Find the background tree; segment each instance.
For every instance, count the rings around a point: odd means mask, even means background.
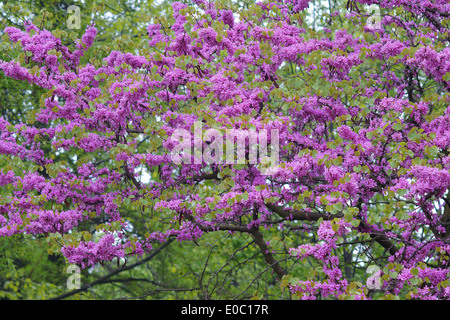
[[[85,57],[86,61],[110,50],[125,50],[132,51],[139,47],[139,39],[144,45],[145,26],[153,17],[167,9],[170,2],[164,2],[158,5],[150,1],[130,5],[126,2],[108,1],[90,1],[86,3],[76,3],[69,1],[0,1],[1,13],[0,19],[2,26],[0,35],[4,35],[3,28],[12,26],[24,29],[24,22],[30,20],[37,26],[45,27],[61,37],[63,43],[67,45],[73,45],[74,40],[82,36],[87,25],[94,20],[102,35],[95,40],[104,45],[99,45],[96,50],[92,50],[86,53]],[[50,298],[62,293],[66,290],[66,281],[69,274],[65,274],[65,266],[63,261],[58,257],[47,252],[48,246],[44,238],[33,239],[31,243],[20,236],[12,238],[1,238],[2,266],[3,273],[0,277],[0,285],[4,290],[2,295],[11,299],[18,298]],[[25,121],[39,105],[42,95],[46,91],[30,83],[6,77],[4,73],[0,73],[0,84],[2,98],[0,102],[1,115],[12,124],[17,124]],[[70,13],[67,8],[71,5],[77,5],[80,9],[80,28],[68,28],[68,21]],[[12,48],[3,40],[1,40],[0,60],[9,60],[11,56],[15,56],[18,52],[12,52]],[[71,156],[67,154],[55,154],[56,161],[67,161],[70,166],[75,167]],[[43,288],[38,294],[34,291],[33,286]],[[92,281],[87,273],[83,275],[85,281]],[[37,127],[46,125],[41,123],[36,123]],[[24,268],[34,271],[29,274]],[[44,289],[53,286],[54,290]],[[31,245],[35,250],[29,250]],[[1,193],[6,190],[1,188]],[[24,55],[20,58],[25,59]]]
[[[121,18],[125,29],[108,29],[109,14],[96,16],[96,6],[91,7],[95,26],[89,24],[77,40],[62,30],[47,32],[44,15],[32,24],[17,20],[21,9],[4,14],[7,22],[17,26],[5,28],[1,67],[6,77],[32,84],[29,95],[39,97],[37,105],[28,99],[0,119],[1,187],[0,213],[0,234],[7,243],[46,241],[48,252],[63,257],[65,262],[81,265],[89,282],[79,290],[59,295],[63,299],[81,291],[89,297],[197,298],[338,299],[397,298],[448,299],[448,188],[450,184],[448,165],[448,96],[450,76],[448,21],[450,9],[445,1],[370,1],[204,2],[200,0],[186,3],[175,2],[162,13],[136,24],[125,13],[128,9],[137,16],[149,17],[150,6],[141,11],[129,5],[119,12],[107,3],[104,10]],[[191,131],[199,123],[206,129],[279,130],[280,164],[267,176],[262,163],[226,164],[221,163],[177,164],[169,154],[178,143],[169,139],[177,128]],[[9,257],[2,270],[13,270],[17,264],[22,273],[31,274],[30,265],[36,265],[36,252],[27,260],[24,250],[4,250]],[[5,297],[28,297],[16,294],[26,283],[4,282]],[[55,280],[37,286],[48,295],[63,293]],[[374,19],[369,4],[375,4],[381,18]],[[109,34],[122,40],[111,46]],[[151,40],[144,42],[143,27]]]

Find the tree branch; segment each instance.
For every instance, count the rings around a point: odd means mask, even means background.
[[[286,273],[281,267],[278,262],[273,256],[270,251],[265,241],[264,241],[262,233],[256,228],[251,228],[250,232],[253,237],[255,242],[259,248],[264,257],[266,262],[270,265],[279,278],[280,279],[282,279],[286,274]]]
[[[122,272],[130,270],[152,259],[153,258],[166,247],[175,239],[172,238],[167,241],[160,247],[156,249],[147,257],[133,264],[123,268],[117,269],[102,277],[95,280],[90,283],[83,285],[80,289],[76,289],[53,298],[48,300],[59,300],[67,298],[80,292],[86,291],[91,288],[95,285],[109,282],[108,279]]]
[[[273,212],[284,218],[288,218],[292,217],[295,220],[299,220],[316,221],[320,218],[323,218],[325,220],[330,220],[337,217],[339,217],[342,215],[335,215],[331,216],[323,215],[322,213],[318,212],[296,211],[297,210],[291,211],[284,210],[282,206],[278,206],[271,204],[265,204],[267,208],[271,210]]]

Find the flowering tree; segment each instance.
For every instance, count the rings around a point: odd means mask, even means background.
[[[98,36],[96,26],[91,24],[73,48],[62,43],[57,35],[28,22],[24,31],[12,26],[4,30],[17,55],[0,64],[5,75],[34,85],[44,90],[39,106],[29,112],[26,121],[14,125],[0,117],[1,187],[5,190],[0,202],[0,236],[5,237],[21,234],[46,237],[54,254],[62,254],[69,263],[85,268],[113,260],[123,267],[131,257],[144,255],[171,239],[198,244],[205,236],[225,233],[235,237],[247,234],[282,287],[299,299],[333,298],[346,299],[396,298],[447,299],[450,295],[448,278],[450,221],[448,150],[450,70],[449,25],[450,7],[445,0],[402,0],[390,1],[360,0],[314,5],[307,0],[253,2],[242,6],[231,1],[173,3],[171,15],[161,16],[158,23],[147,25],[148,46],[129,52],[113,51],[98,59],[83,60]],[[212,157],[222,154],[230,141],[213,140],[205,133],[212,129],[224,133],[234,128],[246,132],[278,132],[277,139],[266,137],[273,153],[277,148],[279,159],[274,167],[250,160],[251,139],[245,139],[235,157],[244,149],[244,160],[233,163],[197,159],[196,149],[207,150]],[[184,149],[183,163],[174,159],[179,129],[193,133],[191,154]],[[296,273],[296,268],[309,268],[307,273]],[[367,5],[375,5],[375,14]]]

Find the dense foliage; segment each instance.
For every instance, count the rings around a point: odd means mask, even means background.
[[[0,67],[6,78],[24,82],[28,91],[36,92],[25,106],[15,106],[0,116],[0,232],[10,257],[28,255],[36,243],[45,243],[47,252],[60,257],[60,268],[73,263],[84,269],[86,277],[93,277],[101,265],[111,273],[94,284],[143,282],[147,287],[123,287],[123,292],[99,291],[101,295],[169,298],[366,299],[449,299],[450,172],[449,168],[450,8],[446,0],[359,0],[319,2],[304,0],[245,2],[195,0],[173,3],[146,23],[132,24],[125,44],[102,40],[102,33],[113,33],[100,18],[85,23],[83,33],[70,43],[67,32],[28,21],[4,29]],[[199,161],[194,151],[181,163],[173,158],[179,142],[172,136],[181,130],[198,134],[190,143],[217,156],[225,152],[226,141],[212,142],[206,135],[212,129],[225,135],[232,128],[247,132],[278,132],[277,139],[267,137],[272,151],[279,149],[279,163],[268,170],[266,163],[252,161],[247,150],[244,163]],[[56,282],[43,289],[49,295],[62,293]],[[127,278],[113,278],[122,270],[135,272]],[[35,262],[21,270],[23,274],[33,273]],[[14,243],[28,243],[13,255]],[[148,39],[132,29],[140,25]],[[4,295],[12,299],[15,294],[5,290]],[[155,256],[164,251],[168,260]],[[246,149],[255,144],[247,138]],[[10,280],[4,287],[18,285]]]

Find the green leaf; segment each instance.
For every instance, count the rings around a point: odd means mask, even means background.
[[[411,268],[410,273],[412,274],[410,275],[417,276],[418,276],[419,272],[417,268]]]
[[[334,232],[338,232],[339,228],[339,225],[335,223],[332,223],[332,229]]]
[[[401,122],[397,122],[393,125],[393,129],[397,131],[399,131],[403,129],[403,126]]]
[[[439,148],[437,146],[433,146],[428,149],[428,154],[429,152],[430,156],[435,157],[437,156],[439,152]]]
[[[443,76],[443,80],[446,81],[450,81],[450,72],[448,72],[444,75]]]

